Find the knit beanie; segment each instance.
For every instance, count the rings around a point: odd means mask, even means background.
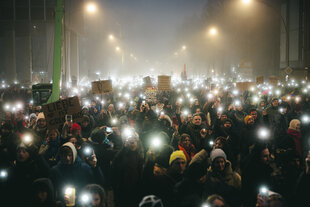
[[[71,128],[71,134],[73,130],[81,130],[81,126],[76,123],[73,123],[72,127]]]
[[[171,166],[174,161],[178,159],[182,159],[185,160],[186,163],[187,161],[186,157],[183,151],[179,150],[176,151],[174,151],[170,156],[169,165]]]
[[[211,151],[210,156],[211,162],[213,162],[216,158],[221,157],[225,159],[226,162],[227,157],[225,153],[222,149],[215,149]]]
[[[248,120],[253,117],[251,115],[247,115],[244,119],[244,123],[247,125],[248,124]]]
[[[291,129],[297,131],[298,129],[297,128],[297,124],[299,124],[300,126],[301,122],[297,119],[293,119],[293,121],[292,119],[289,125],[289,129]]]

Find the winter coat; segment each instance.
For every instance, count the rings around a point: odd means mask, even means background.
[[[195,145],[191,145],[189,149],[186,149],[180,145],[178,145],[179,150],[182,150],[184,153],[187,159],[187,162],[190,162],[193,157],[194,157],[196,150],[194,146]]]
[[[54,187],[50,179],[46,178],[38,178],[40,179],[36,179],[32,184],[31,189],[32,194],[32,198],[30,202],[30,206],[35,207],[56,207],[56,203],[55,192]],[[47,197],[45,202],[42,204],[41,205],[38,199],[37,194],[37,193],[43,191],[47,193]]]
[[[73,144],[69,143],[65,143],[62,147],[66,146],[67,147],[68,147],[72,150],[73,154],[73,162],[71,165],[67,165],[59,161],[56,166],[55,166],[51,169],[50,178],[55,186],[56,190],[58,193],[58,195],[64,195],[60,192],[62,192],[64,186],[67,185],[71,185],[75,188],[76,188],[78,194],[78,189],[82,189],[86,185],[94,182],[94,179],[93,174],[91,168],[78,157],[77,156],[77,152]],[[62,199],[61,197],[58,199]]]
[[[205,139],[202,138],[200,134],[200,132],[204,127],[201,125],[194,125],[193,123],[189,123],[187,126],[186,131],[185,133],[189,134],[192,141],[192,143],[196,148],[199,151],[205,147],[206,146]]]
[[[212,166],[209,169],[207,175],[207,180],[204,186],[204,191],[203,193],[205,198],[213,194],[217,194],[223,197],[226,202],[232,207],[236,206],[240,206],[241,202],[241,178],[239,174],[233,171],[231,167],[231,164],[227,159],[225,168],[223,172],[218,172],[214,170]]]

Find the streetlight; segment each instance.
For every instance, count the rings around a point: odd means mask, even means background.
[[[213,27],[213,28],[210,29],[209,32],[210,35],[215,36],[217,33],[217,29]]]
[[[186,50],[187,47],[184,45],[182,46],[182,50]]]
[[[252,1],[250,0],[240,0],[243,2],[241,3],[248,4]]]
[[[95,13],[97,9],[97,5],[96,7],[95,3],[91,2],[87,4],[86,7],[87,12],[91,13]]]
[[[115,49],[118,53],[120,51],[120,47],[116,47]]]
[[[112,34],[110,35],[109,36],[109,40],[113,41],[115,38]]]

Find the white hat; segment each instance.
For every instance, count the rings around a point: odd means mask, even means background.
[[[213,162],[216,158],[221,157],[225,159],[226,161],[227,157],[225,153],[222,149],[215,149],[211,151],[210,156],[211,162]]]

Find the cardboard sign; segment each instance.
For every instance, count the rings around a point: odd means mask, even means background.
[[[269,84],[270,84],[274,86],[277,86],[279,82],[279,77],[275,76],[270,76],[269,78],[269,82],[268,80]]]
[[[264,76],[260,76],[256,77],[256,84],[258,85],[259,84],[263,84],[264,82]]]
[[[163,91],[167,91],[171,90],[171,76],[158,76],[158,90]]]
[[[256,85],[252,82],[237,82],[236,85],[237,89],[242,92],[243,92],[250,89],[253,85],[254,86]]]
[[[157,101],[156,94],[157,96],[157,91],[155,87],[148,87],[148,89],[147,87],[145,91],[146,101],[149,102],[156,103]]]
[[[83,120],[82,119],[81,106],[80,107],[79,99],[76,95],[75,97],[68,98],[63,100],[61,100],[48,104],[42,106],[43,111],[47,124],[48,129],[58,128],[60,124],[62,126],[65,122],[65,116],[68,115],[72,115],[72,120],[74,120],[74,122]]]
[[[112,81],[110,80],[103,80],[101,81],[96,81],[92,82],[92,93],[95,94],[102,94],[107,92],[111,92],[112,90]]]

